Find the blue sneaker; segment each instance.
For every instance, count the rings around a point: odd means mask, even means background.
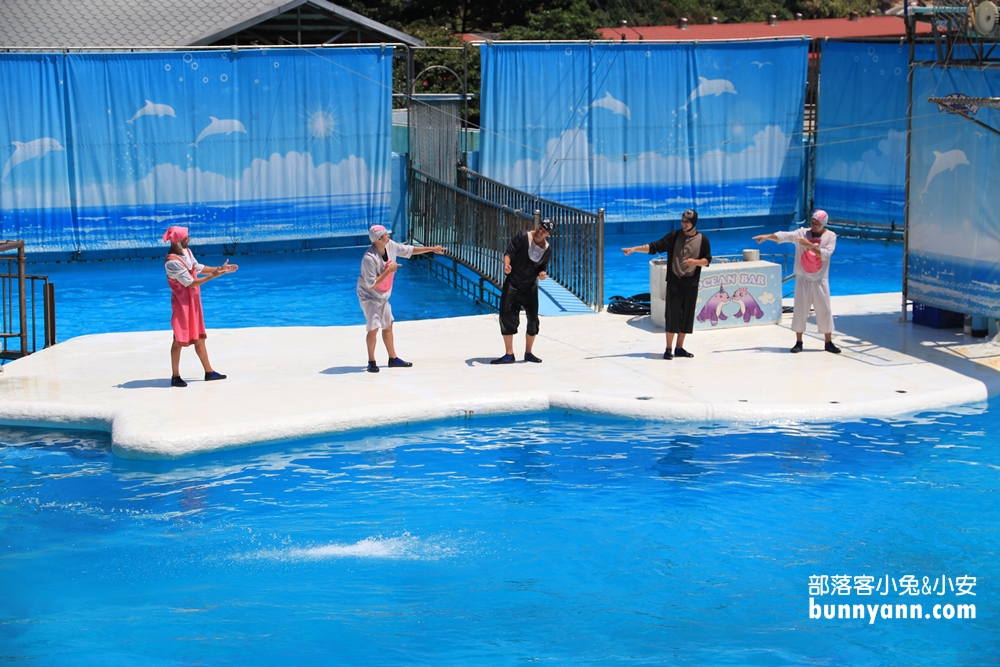
[[[396,357],[394,358],[389,358],[387,366],[390,368],[406,368],[414,366],[411,362],[406,362],[400,358]]]
[[[499,358],[490,361],[490,365],[511,364],[515,363],[515,358],[513,354],[506,354]]]
[[[527,362],[537,363],[541,363],[542,359],[539,358],[530,352],[526,352],[523,359]]]
[[[227,376],[214,371],[205,373],[205,381],[225,380]]]
[[[377,365],[376,361],[368,361],[368,365],[366,371],[370,373],[378,373],[380,369]]]
[[[171,381],[171,387],[186,387],[187,383],[179,376],[172,376]]]

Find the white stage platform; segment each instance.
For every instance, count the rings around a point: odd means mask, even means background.
[[[209,330],[208,346],[214,367],[230,379],[206,384],[193,349],[184,350],[181,369],[189,387],[169,387],[169,331],[93,335],[76,338],[4,366],[0,381],[0,424],[110,431],[115,454],[131,458],[173,458],[228,448],[336,432],[428,420],[561,409],[669,422],[717,420],[756,423],[791,420],[814,421],[866,417],[886,417],[981,401],[1000,392],[1000,345],[966,339],[960,332],[935,330],[899,321],[900,294],[834,298],[839,356],[823,352],[821,335],[807,332],[804,352],[793,356],[789,314],[780,325],[692,333],[685,347],[696,357],[663,361],[664,333],[652,329],[648,316],[631,318],[607,313],[543,318],[535,350],[545,363],[492,366],[487,362],[504,351],[494,315],[395,323],[397,352],[415,365],[409,369],[385,369],[385,353],[379,341],[380,374],[367,374],[363,327],[303,327]],[[524,337],[514,339],[520,360]]]

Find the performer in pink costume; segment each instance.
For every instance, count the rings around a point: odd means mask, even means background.
[[[200,286],[206,282],[221,275],[236,271],[239,266],[229,264],[227,259],[220,267],[211,267],[199,264],[188,247],[190,240],[187,227],[170,226],[163,236],[163,240],[171,244],[165,262],[165,269],[172,294],[171,303],[171,324],[174,336],[171,348],[171,362],[172,368],[171,387],[184,387],[188,384],[180,377],[179,366],[181,349],[192,344],[204,368],[206,381],[222,380],[228,377],[213,370],[209,360],[205,340],[207,336],[205,331],[200,292]]]

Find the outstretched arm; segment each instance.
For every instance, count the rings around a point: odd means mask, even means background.
[[[753,238],[757,243],[761,243],[764,241],[769,240],[777,242],[778,240],[776,234],[771,233],[769,234],[765,234],[754,236]]]
[[[212,274],[213,272],[224,273],[228,273],[237,271],[239,267],[235,264],[229,264],[228,258],[224,263],[224,264],[218,267],[207,266],[203,266],[199,274]]]
[[[199,286],[217,277],[230,272],[226,267],[228,265],[224,265],[219,267],[204,267],[206,275],[204,275],[193,280],[188,286],[189,287]]]
[[[447,251],[447,248],[437,245],[435,246],[414,246],[413,253],[415,255],[423,254],[427,253],[432,252],[436,254],[441,254]]]
[[[626,256],[628,256],[635,252],[649,253],[649,244],[644,244],[644,245],[625,248],[621,248]]]

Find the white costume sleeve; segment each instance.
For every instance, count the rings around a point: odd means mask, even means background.
[[[795,243],[798,239],[803,237],[802,230],[795,230],[793,231],[783,231],[775,232],[775,236],[778,243]]]
[[[403,244],[390,240],[388,245],[392,246],[392,250],[389,254],[391,260],[398,256],[407,259],[412,257],[415,246]]]
[[[824,233],[820,245],[820,253],[824,264],[828,264],[830,258],[834,252],[836,247],[836,243],[837,235],[832,231],[828,229]]]
[[[384,263],[375,251],[368,252],[367,250],[362,259],[360,277],[360,283],[369,290],[374,288],[375,283],[381,271],[384,267]]]
[[[165,268],[167,277],[176,281],[187,287],[191,285],[194,281],[189,269],[183,262],[177,259],[172,259],[165,262]]]

